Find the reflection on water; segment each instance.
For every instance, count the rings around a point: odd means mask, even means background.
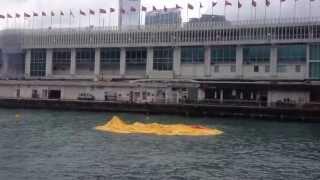
[[[176,116],[149,116],[134,114],[97,113],[79,112],[70,112],[27,110],[10,110],[0,109],[0,179],[67,179],[186,179],[236,179],[320,179],[320,124],[287,123],[231,119],[207,118],[187,118]],[[223,130],[224,135],[213,137],[168,137],[144,135],[123,135],[99,132],[94,130],[94,126],[104,124],[112,115],[118,115],[129,122],[140,121],[148,123],[155,122],[166,124],[176,123],[199,124]]]

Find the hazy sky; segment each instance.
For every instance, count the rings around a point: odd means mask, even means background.
[[[60,9],[68,12],[71,8],[75,15],[82,9],[88,11],[89,8],[94,9],[104,8],[107,9],[111,7],[118,7],[118,0],[1,0],[0,5],[0,14],[4,15],[7,13],[14,14],[17,12],[21,14],[24,12],[33,13],[31,12],[49,11],[53,10],[58,13]],[[195,8],[193,11],[189,11],[189,18],[199,16],[199,2],[203,4],[204,8],[201,9],[201,13],[211,13],[212,11],[211,6],[212,0],[142,0],[142,4],[150,9],[151,9],[153,5],[160,9],[164,7],[164,5],[169,8],[178,4],[183,7],[183,19],[186,20],[186,9],[187,3],[193,4]],[[240,0],[243,6],[240,10],[239,15],[239,20],[250,19],[254,19],[255,15],[254,8],[251,7],[251,0]],[[296,9],[296,16],[298,17],[302,16],[306,17],[309,16],[309,0],[297,0]],[[294,17],[294,0],[286,0],[282,5],[281,17]],[[271,6],[267,10],[267,17],[280,17],[280,0],[271,0]],[[238,11],[237,4],[238,0],[228,0],[234,5],[226,7],[226,15],[228,20],[236,20]],[[257,0],[256,17],[258,19],[264,17],[265,8],[264,4],[266,0]],[[316,16],[320,14],[320,0],[316,0],[312,3],[311,14],[312,16]],[[224,14],[224,0],[214,0],[219,3],[213,10],[215,14]],[[8,26],[6,20],[2,20],[2,23],[0,20],[0,27]],[[115,24],[118,16],[114,15],[110,23]],[[69,23],[68,17],[64,17],[61,21],[65,24]],[[57,17],[53,19],[55,25],[60,22],[60,18]],[[98,23],[98,17],[92,17],[91,22]],[[14,21],[13,19],[9,21],[8,25],[13,27]],[[106,24],[109,18],[105,17],[104,21]],[[35,24],[40,24],[40,19]],[[72,22],[74,25],[79,24],[76,22]],[[50,18],[43,21],[50,21]],[[81,21],[85,21],[84,16]]]

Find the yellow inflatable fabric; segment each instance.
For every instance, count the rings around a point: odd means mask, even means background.
[[[114,116],[108,123],[102,126],[97,126],[95,129],[99,131],[103,131],[116,133],[127,134],[151,134],[167,136],[214,136],[219,135],[223,133],[222,131],[216,129],[212,129],[205,127],[197,125],[191,126],[193,125],[184,125],[180,124],[174,125],[164,125],[156,123],[149,124],[145,124],[137,122],[132,124],[128,124],[123,121],[118,117]]]

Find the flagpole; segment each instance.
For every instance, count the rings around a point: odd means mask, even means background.
[[[266,22],[266,17],[267,13],[266,15],[267,11],[267,6],[265,4],[264,15],[264,19]]]
[[[237,15],[237,21],[239,21],[239,10],[240,12],[239,4],[239,0],[238,2]]]
[[[278,19],[281,19],[282,15],[282,1],[280,0],[280,18]]]
[[[311,13],[312,9],[311,4],[311,0],[309,0],[309,20],[311,18],[312,12]]]
[[[294,0],[294,18],[296,18],[296,4],[297,0]]]

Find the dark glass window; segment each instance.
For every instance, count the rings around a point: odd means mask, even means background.
[[[31,59],[30,70],[31,76],[45,76],[46,74],[46,50],[44,49],[33,49],[35,50],[31,50]]]
[[[204,63],[204,48],[202,47],[183,47],[181,50],[181,63],[184,64],[200,64]]]
[[[305,62],[306,60],[306,46],[304,45],[285,45],[278,47],[278,63],[288,63]]]
[[[159,48],[154,48],[153,65],[153,69],[157,71],[169,71],[173,70],[173,49],[169,47],[157,47]]]
[[[248,46],[243,48],[243,59],[245,64],[254,64],[265,63],[269,63],[270,59],[270,55],[271,49],[270,51],[270,46]]]
[[[218,64],[231,63],[235,63],[236,61],[236,47],[234,46],[223,46],[219,47],[212,47],[211,52],[211,64]]]

